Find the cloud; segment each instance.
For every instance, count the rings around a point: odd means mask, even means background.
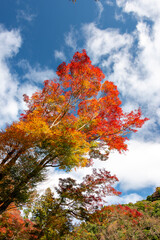
[[[101,2],[99,1],[96,2],[96,3],[98,10],[98,21],[99,21],[101,17],[104,10],[104,8]]]
[[[74,28],[73,30],[73,26],[70,31],[66,34],[65,35],[65,44],[71,48],[75,51],[77,47],[77,37],[76,39],[77,32]]]
[[[19,111],[22,113],[26,108],[27,110],[27,106],[26,104],[23,100],[23,94],[25,94],[30,97],[31,97],[33,93],[39,90],[40,90],[37,85],[26,81],[27,82],[22,83],[24,84],[19,85],[18,89],[17,90],[17,98],[19,99],[17,99]]]
[[[27,11],[22,10],[18,10],[17,12],[17,16],[16,16],[18,21],[22,20],[21,19],[25,20],[29,22],[32,22],[36,16],[35,14],[32,14]]]
[[[109,0],[107,0],[105,1],[107,5],[112,6],[114,5],[113,1]]]
[[[24,82],[20,81],[18,74],[12,70],[9,61],[12,58],[18,53],[22,44],[22,40],[21,35],[19,31],[15,29],[9,30],[5,29],[1,24],[0,27],[0,86],[1,90],[0,99],[0,125],[2,129],[7,123],[11,123],[18,118],[19,112],[26,108],[25,104],[23,101],[23,94],[25,93],[31,96],[38,88],[38,84],[43,82],[46,79],[53,79],[56,75],[54,71],[46,67],[42,68],[38,65],[32,68],[27,60],[23,60],[19,63],[19,67],[23,68],[24,72],[25,72],[21,79],[23,78]]]
[[[124,18],[123,14],[118,14],[120,13],[115,12],[115,19],[118,21],[125,22],[125,18]]]
[[[0,27],[0,57],[1,61],[5,61],[7,59],[5,58],[10,58],[14,56],[18,52],[20,47],[22,43],[22,38],[21,40],[20,32],[18,30],[14,29],[10,31],[6,30],[1,24]]]
[[[124,191],[131,190],[135,190],[135,191],[143,188],[155,186],[159,186],[160,181],[160,177],[159,173],[160,165],[159,157],[160,141],[159,143],[151,142],[147,142],[147,143],[134,140],[130,140],[129,146],[129,150],[124,154],[113,153],[110,157],[110,158],[105,164],[105,166],[112,174],[115,173],[119,180],[120,188]],[[101,164],[99,160],[96,164],[98,167],[103,164]]]
[[[140,105],[142,109],[146,116],[150,118],[150,124],[146,125],[149,127],[147,132],[145,127],[144,129],[144,136],[148,136],[145,134],[150,134],[149,138],[151,139],[159,137],[159,131],[160,123],[159,119],[160,99],[160,84],[159,80],[160,72],[159,64],[160,60],[160,48],[159,44],[160,40],[159,30],[160,26],[160,22],[158,21],[151,27],[143,22],[138,22],[135,30],[132,36],[134,40],[134,44],[130,47],[128,44],[124,49],[120,49],[115,53],[110,53],[108,58],[103,61],[102,65],[106,66],[106,70],[111,69],[110,73],[108,74],[108,78],[116,83],[120,92],[126,101],[126,105]],[[133,49],[135,50],[134,57],[133,56]],[[138,44],[135,45],[136,40]],[[154,135],[152,134],[154,129]]]
[[[33,93],[42,88],[42,85],[40,84],[43,84],[44,80],[52,80],[57,77],[55,71],[46,67],[42,67],[38,64],[32,67],[28,61],[23,59],[18,64],[18,65],[23,71],[23,75],[22,73],[21,79],[23,79],[23,82],[19,83],[20,85],[17,91],[17,94],[19,98],[19,110],[23,110],[26,109],[26,105],[24,101],[23,100],[23,95],[24,93],[31,97]]]
[[[56,73],[51,69],[50,69],[47,67],[42,68],[38,63],[36,66],[32,67],[27,60],[21,60],[18,65],[22,68],[24,72],[23,79],[28,80],[33,84],[43,83],[44,80],[51,80],[55,78],[56,77]]]
[[[94,64],[100,63],[101,57],[115,54],[117,52],[121,49],[122,52],[126,47],[126,46],[130,46],[132,42],[132,36],[125,34],[121,35],[117,29],[106,29],[102,30],[97,27],[94,23],[89,23],[91,24],[85,24],[83,27],[83,32],[86,39],[86,47],[88,55],[90,56]]]
[[[2,126],[6,123],[12,122],[17,117],[18,111],[18,105],[16,97],[16,95],[18,87],[18,83],[16,75],[12,72],[9,66],[8,60],[18,53],[20,47],[22,43],[22,38],[21,40],[20,32],[17,30],[13,30],[9,31],[4,28],[4,27],[0,25],[0,86],[1,90],[0,99],[0,125]]]
[[[118,0],[116,1],[118,6],[123,8],[123,11],[127,13],[133,13],[138,17],[145,17],[150,19],[154,21],[158,18],[159,20],[160,16],[160,5],[159,0],[152,0],[152,2],[149,0],[140,0],[142,1],[136,0]]]
[[[66,59],[64,52],[56,50],[55,50],[54,54],[55,58],[61,60],[61,61],[65,61]]]
[[[133,193],[131,194],[125,195],[121,197],[122,196],[110,196],[106,197],[107,205],[117,204],[121,204],[136,203],[138,201],[144,200],[143,199],[139,194]]]

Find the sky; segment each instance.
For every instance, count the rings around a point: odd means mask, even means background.
[[[128,144],[128,151],[123,154],[113,152],[110,156],[108,161],[104,162],[97,160],[95,162],[94,167],[99,168],[105,168],[118,177],[119,182],[115,187],[123,193],[120,197],[107,197],[108,203],[122,203],[135,202],[146,198],[146,196],[153,193],[156,187],[160,185],[160,76],[160,0],[147,0],[101,0],[97,1],[91,0],[77,0],[75,4],[68,0],[0,0],[0,126],[2,130],[7,125],[18,119],[20,113],[24,110],[23,96],[24,92],[30,96],[38,89],[42,89],[44,79],[55,79],[57,66],[64,61],[69,62],[72,58],[75,52],[85,49],[93,64],[100,67],[106,75],[106,79],[110,80],[116,84],[120,93],[120,97],[123,103],[122,108],[127,112],[141,107],[144,116],[150,119],[138,132],[131,135]],[[68,173],[51,170],[48,175],[48,179],[38,187],[40,191],[48,186],[52,187],[56,185],[59,177],[66,177],[70,176],[80,181],[82,177],[91,172],[91,168],[84,168]]]

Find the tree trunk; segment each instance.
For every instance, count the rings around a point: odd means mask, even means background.
[[[10,204],[12,202],[16,201],[16,199],[20,192],[23,187],[34,177],[44,168],[44,163],[48,160],[48,156],[45,157],[45,158],[41,160],[41,161],[35,169],[31,172],[23,179],[21,181],[17,186],[16,185],[14,189],[7,197],[7,199],[1,202],[0,203],[0,214],[2,214],[7,208]]]

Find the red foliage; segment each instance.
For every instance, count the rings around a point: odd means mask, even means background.
[[[34,226],[34,223],[27,219],[24,220],[21,215],[19,210],[17,208],[13,202],[8,208],[4,214],[0,215],[0,239],[22,239],[22,238],[27,240],[28,239],[37,239],[37,235],[34,233],[38,231]]]
[[[137,224],[143,215],[143,214],[135,209],[133,209],[127,206],[121,205],[114,205],[110,206],[106,206],[104,207],[100,210],[94,211],[96,212],[92,214],[90,220],[91,222],[95,222],[99,224],[99,225],[103,225],[105,223],[112,222],[114,218],[114,220],[126,218],[134,224]]]

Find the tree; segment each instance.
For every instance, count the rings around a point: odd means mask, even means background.
[[[73,239],[77,240],[84,239],[90,239],[88,240],[96,239],[94,240],[103,239],[107,239],[105,240],[114,239],[112,240],[121,239],[133,239],[132,237],[136,235],[134,231],[135,230],[137,230],[136,226],[140,221],[142,217],[142,213],[138,212],[136,209],[132,209],[127,206],[117,205],[114,205],[110,206],[106,206],[101,209],[94,212],[90,217],[89,221],[84,222],[79,226],[74,228],[74,229],[65,239],[69,240]],[[128,235],[129,230],[131,232],[132,236]],[[134,238],[137,239],[142,239],[140,238]]]
[[[68,240],[81,240],[86,239],[91,240],[95,239],[96,240],[100,239],[111,240],[109,239],[117,240],[122,239],[126,240],[131,239],[135,239],[139,240],[146,239],[160,239],[160,199],[153,202],[146,201],[145,199],[134,204],[130,203],[125,205],[117,205],[105,206],[100,209],[96,210],[93,214],[90,215],[89,220],[82,223],[78,226],[75,226],[73,230],[63,239]]]
[[[39,230],[35,228],[35,226],[33,222],[32,222],[28,219],[23,219],[23,218],[20,213],[20,212],[17,208],[13,202],[2,215],[0,215],[0,239],[6,240],[10,240],[15,239],[20,240],[24,239],[26,240],[37,239],[37,237]]]
[[[111,176],[110,173],[105,170],[98,171],[94,169],[92,174],[85,177],[82,182],[78,184],[75,180],[70,178],[64,179],[60,179],[59,185],[56,189],[56,198],[49,188],[46,190],[45,195],[36,198],[31,206],[32,210],[32,220],[36,223],[40,231],[39,232],[38,239],[59,239],[72,230],[72,219],[74,218],[80,220],[88,220],[90,216],[104,201],[104,197],[107,195],[118,195],[121,193],[117,191],[111,186],[118,180],[115,176]]]
[[[128,133],[135,132],[137,128],[141,128],[147,118],[141,119],[141,109],[128,113],[124,113],[121,107],[121,102],[118,96],[119,94],[117,88],[113,83],[106,80],[102,83],[105,77],[102,71],[97,67],[93,66],[90,59],[87,55],[84,49],[82,53],[76,52],[69,64],[63,62],[57,69],[57,79],[44,81],[44,88],[40,91],[34,93],[31,98],[24,94],[24,100],[28,108],[18,121],[13,123],[0,132],[0,155],[1,159],[0,166],[0,213],[6,210],[11,202],[22,202],[26,200],[26,190],[32,187],[36,182],[41,180],[43,176],[41,174],[49,167],[53,167],[69,171],[71,169],[75,167],[82,167],[90,165],[93,159],[98,157],[102,160],[108,159],[108,155],[111,150],[117,150],[120,152],[127,150],[127,146],[126,142]],[[101,149],[105,149],[102,153]],[[12,185],[8,185],[9,181]]]
[[[148,202],[149,201],[153,201],[160,200],[160,187],[157,187],[155,192],[151,195],[147,197]]]
[[[31,205],[31,209],[28,210],[33,213],[32,214],[32,220],[35,222],[36,226],[39,230],[38,235],[38,239],[54,239],[58,240],[59,239],[66,234],[72,229],[71,218],[66,214],[66,210],[65,210],[61,207],[59,203],[59,199],[55,198],[54,195],[49,188],[45,190],[45,194],[41,196],[41,197],[37,195],[37,199],[36,197]]]

